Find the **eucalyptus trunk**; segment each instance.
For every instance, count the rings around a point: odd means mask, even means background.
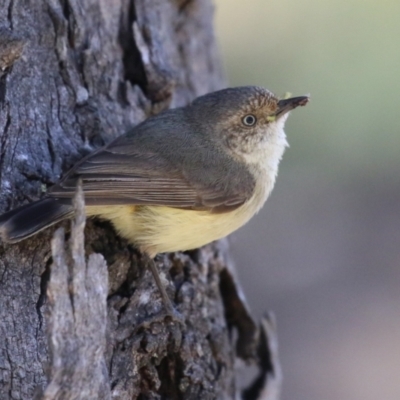
[[[277,368],[273,324],[265,319],[258,330],[247,310],[233,275],[226,241],[215,243],[196,251],[161,255],[156,262],[170,297],[185,320],[184,326],[169,320],[156,319],[163,307],[159,293],[140,253],[117,235],[110,224],[97,220],[84,221],[82,199],[79,195],[76,202],[77,216],[72,227],[66,222],[15,245],[0,244],[0,399],[182,399],[277,398],[280,375]],[[0,211],[3,212],[39,198],[76,162],[89,152],[110,141],[147,117],[166,108],[185,105],[199,95],[222,88],[225,84],[214,36],[212,23],[213,7],[209,0],[24,0],[0,0]],[[260,365],[260,374],[247,389],[240,390],[235,371],[237,357]]]

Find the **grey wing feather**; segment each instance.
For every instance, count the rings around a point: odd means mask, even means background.
[[[251,197],[254,189],[254,179],[244,167],[225,162],[226,156],[213,154],[213,150],[196,147],[195,143],[187,148],[185,152],[168,158],[162,144],[153,136],[144,141],[139,129],[138,135],[130,134],[121,137],[107,146],[88,156],[74,167],[59,184],[50,189],[49,195],[58,198],[70,198],[74,195],[77,181],[81,179],[87,205],[118,205],[122,204],[170,206],[180,208],[203,209],[211,209],[221,212],[238,207]],[[177,145],[174,141],[181,140],[181,136],[176,138],[172,134],[168,136],[170,146]]]

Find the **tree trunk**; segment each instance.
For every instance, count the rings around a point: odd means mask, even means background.
[[[49,229],[17,245],[0,244],[0,399],[7,399],[150,399],[229,399],[239,395],[234,366],[236,357],[259,363],[260,375],[242,394],[245,399],[273,398],[280,377],[274,344],[273,324],[264,319],[260,333],[248,312],[233,276],[225,240],[208,246],[200,250],[159,256],[157,265],[176,308],[186,321],[184,325],[156,318],[163,306],[157,289],[138,252],[117,236],[109,224],[98,220],[88,220],[83,238],[84,217],[82,210],[82,197],[77,196],[77,219],[70,230],[69,223],[61,224],[67,232],[67,245],[62,230]],[[225,84],[213,35],[212,18],[213,8],[208,0],[24,0],[0,0],[0,208],[2,212],[39,198],[72,165],[90,151],[110,141],[147,117],[166,108],[184,105],[199,95],[221,88]],[[266,383],[272,385],[266,394]]]

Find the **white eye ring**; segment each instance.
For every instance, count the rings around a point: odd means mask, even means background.
[[[255,125],[257,121],[257,119],[254,115],[250,114],[244,116],[242,120],[243,124],[249,127]]]

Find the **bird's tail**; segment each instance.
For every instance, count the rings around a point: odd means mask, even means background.
[[[67,199],[60,200],[55,198],[44,198],[44,199],[31,203],[10,211],[0,216],[0,235],[4,242],[14,243],[29,237],[46,228],[54,224],[72,216],[74,211],[72,204],[70,204],[71,200]]]

